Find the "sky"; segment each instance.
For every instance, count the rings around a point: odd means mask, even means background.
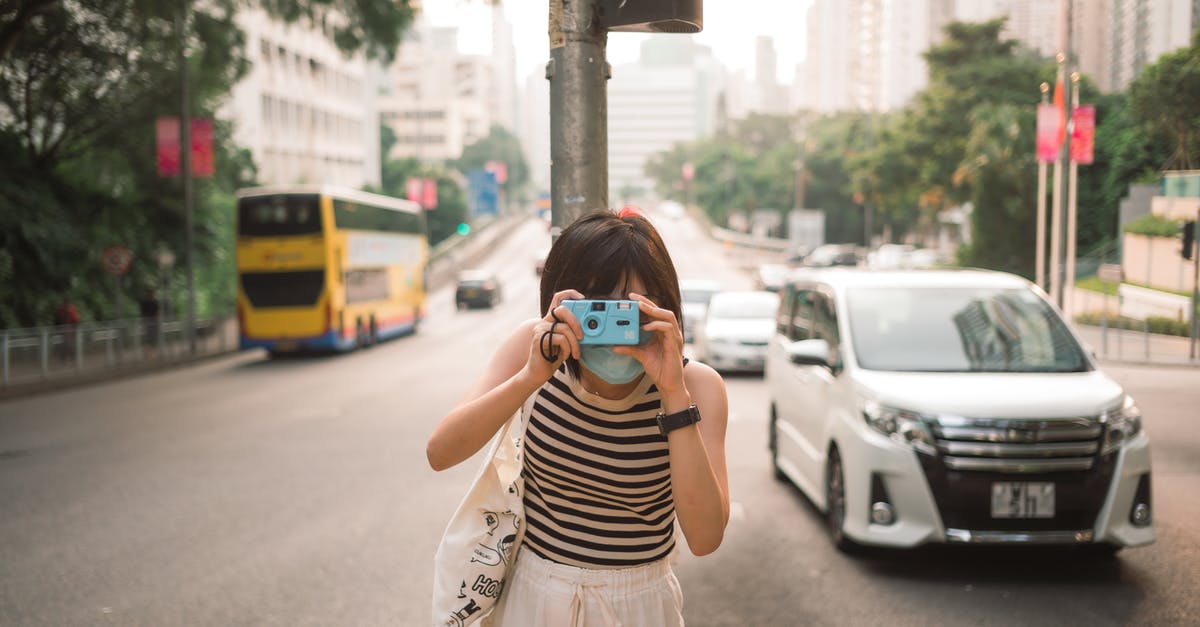
[[[703,30],[693,36],[698,43],[712,47],[715,57],[731,70],[744,69],[750,78],[754,74],[756,37],[762,35],[773,36],[777,57],[778,80],[792,83],[796,64],[804,60],[805,13],[812,0],[705,0],[703,7]],[[549,0],[503,0],[505,12],[513,28],[518,80],[542,68],[549,57],[547,28]],[[487,9],[481,0],[425,0],[425,13],[432,23],[439,26],[458,25],[459,50],[466,53],[486,53],[490,51],[490,29]],[[615,66],[636,60],[639,46],[645,35],[634,33],[609,33],[607,45],[608,61]]]

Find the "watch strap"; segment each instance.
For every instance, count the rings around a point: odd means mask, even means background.
[[[668,414],[661,411],[656,415],[656,420],[658,424],[661,434],[665,436],[671,431],[699,422],[701,418],[697,406],[693,403],[685,409],[681,411]]]

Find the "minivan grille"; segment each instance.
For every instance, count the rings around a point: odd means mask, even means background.
[[[950,470],[1008,473],[1037,473],[1090,470],[1099,450],[1103,427],[1097,416],[1061,419],[941,419],[931,426],[945,467]]]

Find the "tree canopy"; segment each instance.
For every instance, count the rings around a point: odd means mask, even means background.
[[[156,176],[155,119],[179,112],[182,97],[180,41],[186,43],[191,111],[195,117],[214,117],[235,82],[245,74],[244,38],[235,19],[238,12],[257,5],[283,20],[304,21],[327,28],[343,51],[389,58],[414,12],[409,0],[276,0],[259,4],[237,0],[173,3],[144,0],[0,0],[0,161],[6,165],[0,171],[0,325],[8,327],[49,323],[54,306],[66,295],[74,300],[87,320],[137,314],[133,304],[142,291],[155,287],[170,300],[183,301],[184,211],[179,180]],[[248,153],[231,143],[232,128],[218,121],[214,127],[215,177],[195,181],[195,246],[198,308],[201,314],[230,312],[233,298],[233,190],[253,183],[257,174]],[[98,259],[108,245],[122,245],[134,251],[131,273],[118,279],[103,274]],[[157,259],[162,250],[174,254],[176,265],[160,268]],[[179,7],[191,5],[189,20],[180,22]]]
[[[930,83],[903,108],[885,113],[842,113],[819,116],[802,112],[792,116],[751,116],[696,142],[680,143],[648,159],[645,170],[661,196],[683,201],[686,196],[720,224],[731,212],[766,207],[791,208],[797,165],[803,162],[804,207],[825,210],[827,242],[866,242],[867,216],[872,234],[887,233],[896,241],[914,234],[932,240],[942,210],[959,206],[972,208],[972,244],[960,250],[961,263],[1033,274],[1037,166],[1033,156],[1039,84],[1054,81],[1056,64],[1002,36],[1003,19],[979,23],[951,23],[942,41],[925,53]],[[1144,69],[1127,93],[1101,95],[1086,75],[1079,83],[1081,102],[1095,105],[1097,117],[1093,164],[1078,167],[1078,249],[1082,253],[1116,240],[1118,207],[1132,182],[1156,177],[1164,167],[1198,167],[1200,154],[1200,32],[1190,48],[1167,54]],[[684,162],[694,163],[696,175],[692,185],[683,187],[679,170]]]

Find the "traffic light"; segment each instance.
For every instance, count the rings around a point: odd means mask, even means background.
[[[1187,221],[1182,226],[1182,248],[1181,253],[1183,258],[1188,260],[1192,259],[1195,239],[1196,221]]]
[[[460,223],[457,227],[457,233],[462,236],[467,236],[470,232],[470,228],[469,224],[465,223]]]

